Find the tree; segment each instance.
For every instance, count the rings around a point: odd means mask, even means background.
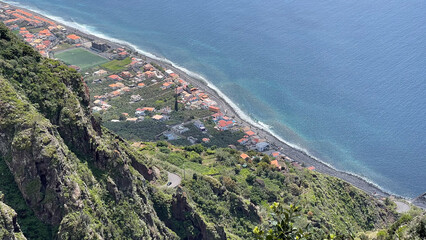
[[[246,182],[250,184],[253,184],[256,177],[256,176],[250,173],[251,174],[248,174],[246,178]]]
[[[178,95],[176,92],[175,97],[175,111],[177,112],[179,110],[178,105]]]
[[[312,239],[311,233],[307,231],[307,227],[304,228],[296,227],[294,225],[296,218],[301,217],[301,209],[299,206],[291,205],[286,209],[281,203],[274,202],[270,207],[272,211],[271,216],[271,220],[268,221],[267,229],[264,230],[263,228],[258,226],[254,228],[253,232],[255,235],[256,239],[263,240],[305,240]],[[333,234],[329,234],[319,239],[332,240],[344,236],[337,236]]]
[[[299,240],[308,239],[310,234],[306,231],[301,228],[294,227],[294,222],[296,218],[300,216],[301,211],[300,207],[294,205],[290,205],[289,208],[285,208],[282,204],[275,202],[270,206],[273,212],[271,215],[271,219],[268,226],[269,230],[264,230],[260,227],[256,227],[253,231],[257,239],[266,240]]]

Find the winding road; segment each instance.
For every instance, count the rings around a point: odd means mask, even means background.
[[[176,174],[168,172],[168,183],[172,183],[166,187],[171,188],[173,188],[177,186],[181,183],[181,179],[182,180],[180,176]]]

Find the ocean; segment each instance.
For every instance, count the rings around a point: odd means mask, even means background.
[[[199,1],[195,0],[178,1],[114,0],[73,0],[17,0],[12,3],[43,13],[84,30],[128,42],[144,51],[169,60],[176,64],[202,76],[219,89],[253,120],[267,127],[279,137],[338,169],[354,173],[371,181],[389,192],[410,198],[426,192],[426,2],[422,0],[403,1],[381,0],[338,1],[276,0]]]

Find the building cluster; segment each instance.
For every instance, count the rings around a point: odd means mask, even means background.
[[[62,33],[66,29],[62,26],[58,25],[54,22],[26,11],[20,9],[16,9],[8,5],[0,5],[0,20],[10,29],[15,32],[44,56],[48,57],[48,52],[57,44],[58,40],[58,35]]]
[[[107,101],[146,86],[146,84],[157,84],[162,91],[172,89],[185,109],[207,109],[212,112],[211,117],[218,131],[243,131],[245,135],[235,144],[251,149],[268,154],[275,158],[281,157],[293,163],[296,167],[300,165],[274,149],[267,140],[260,137],[248,127],[241,128],[237,121],[223,113],[217,103],[204,91],[191,85],[171,69],[165,69],[153,63],[148,63],[142,59],[138,58],[127,49],[120,47],[113,47],[102,41],[96,40],[91,42],[72,32],[50,20],[21,9],[18,9],[7,4],[0,3],[0,20],[10,29],[20,36],[44,56],[49,57],[49,53],[55,50],[57,46],[64,43],[71,44],[71,47],[84,47],[97,53],[109,59],[116,59],[121,60],[131,57],[131,62],[126,66],[124,71],[116,72],[109,72],[103,69],[98,70],[93,73],[95,77],[94,83],[100,83],[106,81],[111,82],[108,86],[109,91],[102,95],[94,96],[92,111],[97,112],[107,111],[112,107]],[[122,113],[121,119],[111,120],[117,122],[122,120],[133,122],[143,121],[148,116],[156,121],[168,121],[173,110],[169,107],[158,109],[151,107],[137,107],[132,117],[127,113]],[[161,134],[169,140],[174,140],[184,136],[181,135],[189,130],[183,123],[172,127],[167,131]],[[207,131],[202,121],[196,120],[191,123],[202,132]],[[143,100],[139,94],[132,94],[129,104],[139,103]],[[186,138],[192,143],[199,142],[195,137]],[[281,168],[276,159],[270,163],[276,167]],[[200,140],[205,143],[210,142],[210,138],[205,137]],[[243,153],[241,157],[247,160],[249,156]],[[78,66],[69,66],[78,70]],[[308,169],[315,170],[314,166]]]

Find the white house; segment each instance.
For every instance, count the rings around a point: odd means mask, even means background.
[[[269,149],[269,143],[265,142],[260,142],[256,144],[256,148],[259,152],[263,152]]]

